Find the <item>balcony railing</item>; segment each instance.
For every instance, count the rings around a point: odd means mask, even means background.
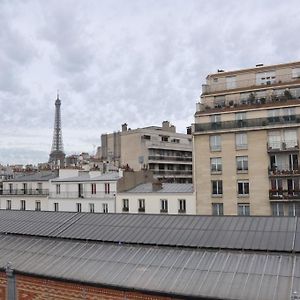
[[[276,176],[280,177],[285,176],[300,176],[300,171],[299,167],[290,168],[290,166],[282,166],[278,167],[268,168],[268,172],[269,176]]]
[[[192,170],[159,170],[151,169],[152,172],[153,170],[153,174],[158,175],[192,175]]]
[[[295,124],[300,124],[300,115],[291,115],[289,116],[272,117],[264,118],[260,118],[241,120],[226,121],[222,122],[210,123],[198,123],[194,124],[194,132],[216,131],[221,130],[236,129],[256,127],[262,127],[278,125]]]
[[[99,198],[103,199],[107,199],[114,198],[115,196],[115,192],[110,192],[112,193],[107,194],[103,192],[98,192],[94,194],[93,194],[90,192],[84,192],[80,193],[76,192],[61,192],[58,194],[55,192],[50,192],[49,194],[49,198],[62,199],[68,199],[68,198],[72,199],[76,198],[81,199],[99,199]]]
[[[49,194],[49,189],[14,189],[10,190],[2,190],[0,191],[0,195],[19,196],[17,195],[28,196],[48,196]]]
[[[300,200],[300,190],[269,190],[269,199],[272,200]]]
[[[282,141],[284,142],[278,141],[268,142],[267,144],[267,148],[268,152],[294,151],[299,151],[299,144],[298,140],[289,140],[285,141]]]
[[[156,155],[152,155],[147,158],[150,160],[156,160],[173,161],[183,161],[192,162],[192,157],[188,157],[174,156],[170,156]]]

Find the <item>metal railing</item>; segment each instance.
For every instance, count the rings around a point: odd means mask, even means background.
[[[298,140],[289,140],[285,141],[278,141],[268,142],[267,145],[267,149],[269,152],[280,151],[284,151],[289,150],[287,151],[294,150],[299,150],[299,144]]]
[[[192,157],[170,156],[156,155],[152,155],[148,157],[148,160],[156,160],[173,161],[183,161],[183,162],[185,161],[190,162],[192,161]]]
[[[268,174],[271,176],[291,176],[295,175],[296,176],[300,176],[300,170],[298,166],[294,166],[292,169],[289,165],[280,165],[272,168],[268,168]]]
[[[269,199],[272,200],[300,200],[300,191],[298,190],[269,190]]]
[[[62,192],[58,193],[54,192],[50,192],[49,194],[49,198],[62,199],[62,198],[66,199],[70,198],[71,199],[75,198],[84,199],[84,198],[91,199],[97,199],[102,198],[100,199],[114,198],[116,192],[111,192],[108,194],[107,194],[104,192],[97,192],[94,194],[93,194],[90,192],[80,192],[82,193],[76,192]]]
[[[194,131],[197,132],[214,131],[230,129],[236,129],[256,127],[261,127],[278,125],[295,124],[300,124],[300,115],[291,115],[289,116],[283,116],[262,118],[258,118],[242,120],[225,121],[221,122],[213,123],[198,123],[194,124]]]
[[[170,170],[159,170],[151,169],[152,172],[153,170],[153,174],[155,175],[159,174],[157,175],[192,175],[192,170],[172,170],[174,171]]]
[[[49,194],[49,189],[14,189],[10,190],[10,189],[8,190],[2,190],[0,191],[0,195],[5,195],[16,196],[20,195],[35,196],[48,196]]]

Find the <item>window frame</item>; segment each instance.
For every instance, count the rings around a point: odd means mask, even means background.
[[[223,216],[224,214],[224,204],[222,203],[212,203],[212,215],[215,216]]]
[[[223,181],[221,180],[211,180],[211,193],[212,197],[222,197],[223,195]],[[213,192],[216,190],[216,193]],[[215,184],[215,188],[214,186]]]

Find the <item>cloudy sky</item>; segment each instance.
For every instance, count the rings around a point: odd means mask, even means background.
[[[0,164],[46,162],[51,148],[54,117],[54,103],[58,89],[62,100],[62,119],[64,147],[67,154],[86,151],[92,153],[100,143],[100,134],[119,130],[122,123],[127,122],[131,128],[160,125],[162,120],[170,120],[181,133],[193,122],[193,115],[206,75],[220,68],[228,70],[253,66],[258,63],[273,64],[300,60],[300,0],[177,0],[71,0],[27,1],[0,0],[0,107],[1,115],[0,138]]]

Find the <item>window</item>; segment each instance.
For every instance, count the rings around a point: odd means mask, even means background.
[[[288,215],[291,216],[300,216],[300,203],[289,203],[288,210]]]
[[[224,214],[223,211],[223,203],[212,203],[212,215],[219,216]]]
[[[276,72],[274,71],[271,71],[267,72],[261,72],[256,74],[256,84],[259,85],[268,85],[272,84],[276,82]]]
[[[248,196],[249,194],[249,181],[247,180],[241,180],[237,182],[238,190],[238,195],[241,196]]]
[[[138,199],[138,211],[141,212],[145,212],[145,199]]]
[[[210,150],[213,151],[221,151],[221,136],[219,135],[212,135],[214,136],[210,136]]]
[[[293,68],[292,71],[292,78],[300,78],[300,68]]]
[[[35,204],[35,210],[37,211],[41,211],[41,202],[40,201],[36,201]]]
[[[11,210],[11,200],[7,200],[6,203],[6,208],[7,210]]]
[[[220,108],[225,107],[225,96],[215,96],[214,100],[214,104],[215,108]]]
[[[54,211],[57,212],[59,211],[59,203],[54,203]]]
[[[80,183],[78,185],[78,196],[79,198],[83,198],[83,185],[84,184]]]
[[[179,206],[178,213],[186,213],[186,200],[184,199],[179,199],[178,202]]]
[[[298,135],[296,130],[291,129],[289,130],[284,130],[283,134],[284,136],[284,142],[283,147],[286,149],[294,148],[298,146],[298,142],[297,137]]]
[[[27,194],[27,183],[23,183],[23,193],[26,194]]]
[[[81,212],[82,210],[82,204],[80,203],[76,203],[77,212]]]
[[[283,119],[286,121],[294,121],[296,118],[295,108],[284,108],[282,112],[283,116]]]
[[[247,138],[247,133],[237,133],[236,136],[236,149],[247,149],[248,145]]]
[[[160,212],[163,213],[167,213],[168,211],[168,200],[166,199],[161,199],[161,207]]]
[[[129,199],[123,199],[123,206],[122,211],[124,212],[128,212],[129,210]]]
[[[43,184],[42,183],[38,183],[37,186],[37,192],[40,194],[42,194],[43,190]]]
[[[93,203],[89,203],[89,206],[90,212],[95,212],[95,204]]]
[[[226,88],[228,89],[232,89],[236,88],[236,76],[229,76],[231,77],[226,77]]]
[[[250,206],[247,202],[247,204],[241,203],[243,204],[238,204],[238,215],[241,216],[249,216],[250,214]]]
[[[96,183],[92,183],[91,186],[91,192],[92,194],[96,194]]]
[[[110,183],[105,183],[105,194],[110,194]]]
[[[210,120],[212,128],[213,129],[217,129],[221,128],[221,115],[219,114],[215,115],[211,115],[210,117]]]
[[[222,184],[222,180],[215,180],[213,181],[212,182],[212,196],[222,196],[223,192]]]
[[[246,124],[246,112],[240,112],[235,114],[235,119],[237,123],[237,126],[240,127],[244,127]]]
[[[268,121],[271,123],[275,123],[280,121],[280,109],[270,109],[272,110],[268,110]]]
[[[269,131],[268,134],[268,148],[271,149],[281,149],[281,135],[280,131]]]
[[[244,172],[248,171],[248,156],[237,156],[236,158],[237,172]]]
[[[103,203],[102,206],[102,212],[104,213],[108,213],[108,204],[107,203]]]
[[[218,173],[222,172],[222,159],[219,157],[215,157],[217,158],[212,158],[210,159],[211,169],[211,173]]]
[[[9,194],[12,194],[13,192],[13,185],[11,182],[9,185]]]
[[[25,200],[21,200],[20,203],[20,210],[26,210],[26,201]]]
[[[60,184],[56,184],[56,194],[60,194]]]
[[[169,138],[168,136],[162,136],[161,139],[161,141],[166,142],[168,142]]]
[[[283,203],[273,203],[271,204],[272,210],[272,216],[284,216],[284,207]]]

